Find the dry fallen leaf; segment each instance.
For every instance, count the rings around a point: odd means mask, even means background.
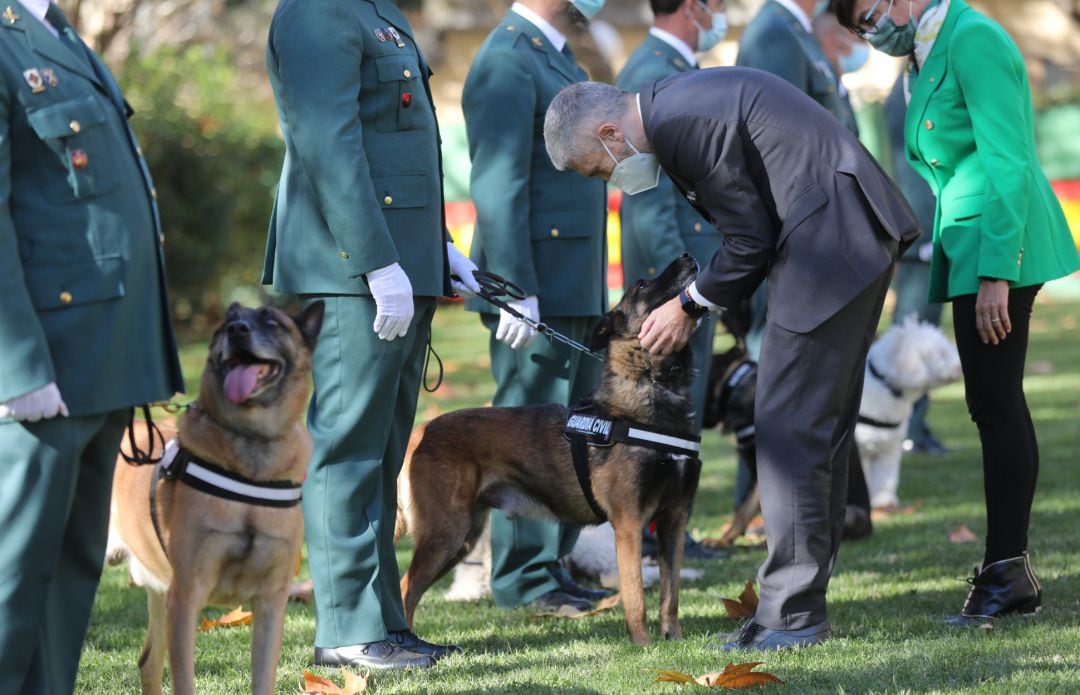
[[[252,623],[253,617],[251,612],[245,611],[239,606],[215,620],[211,620],[203,618],[198,629],[201,633],[219,627],[233,627],[241,625],[248,625]]]
[[[976,535],[965,525],[962,524],[955,528],[949,533],[948,538],[949,542],[955,544],[976,542],[978,540]]]
[[[741,620],[754,615],[758,604],[758,599],[753,584],[753,580],[749,579],[746,584],[743,591],[737,600],[723,598],[722,602],[729,617],[735,620]]]
[[[922,499],[906,506],[900,506],[892,505],[884,507],[876,507],[871,510],[871,519],[875,521],[896,516],[902,516],[911,515],[919,511],[925,502]]]
[[[306,695],[356,695],[367,690],[368,680],[368,675],[359,675],[345,668],[340,668],[344,681],[341,687],[337,686],[334,682],[305,670],[303,673],[304,679],[300,692]]]
[[[734,664],[729,662],[723,672],[707,674],[697,677],[676,671],[655,669],[650,669],[659,674],[653,682],[668,682],[682,684],[694,684],[715,688],[742,689],[762,685],[783,683],[783,681],[774,675],[766,672],[756,672],[752,670],[764,662],[752,662],[740,664]]]
[[[607,611],[617,606],[621,602],[621,598],[620,594],[616,593],[599,601],[593,609],[587,611],[579,610],[566,605],[562,606],[556,611],[549,611],[536,613],[534,617],[554,617],[576,619],[594,616]]]

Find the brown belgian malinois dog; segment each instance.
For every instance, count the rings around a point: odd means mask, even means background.
[[[290,579],[298,560],[303,528],[300,506],[271,506],[210,494],[186,476],[165,477],[155,465],[131,466],[120,460],[114,476],[110,538],[110,563],[128,556],[132,582],[147,589],[149,625],[139,664],[143,694],[160,694],[167,647],[173,694],[194,694],[194,646],[201,610],[208,603],[231,606],[250,603],[253,614],[252,661],[252,692],[273,694]],[[309,393],[312,351],[324,316],[324,303],[316,301],[295,317],[273,308],[250,309],[234,304],[213,336],[200,384],[199,398],[179,419],[177,438],[182,451],[221,477],[246,480],[247,489],[272,496],[298,495],[298,485],[304,480],[312,443],[301,418]],[[150,442],[145,435],[137,445],[160,452],[162,442]],[[166,440],[177,433],[163,432]]]
[[[488,508],[498,508],[508,514],[592,524],[601,523],[575,473],[570,442],[563,436],[569,410],[561,404],[467,409],[442,415],[415,431],[398,483],[399,495],[396,538],[407,532],[416,540],[413,560],[401,583],[406,620],[411,624],[417,604],[425,591],[465,556],[481,533]],[[678,618],[679,573],[683,555],[684,532],[700,469],[697,458],[675,457],[652,448],[616,442],[605,446],[588,446],[588,480],[595,502],[613,524],[625,617],[632,643],[648,643],[641,569],[642,530],[651,519],[656,521],[659,549],[662,634],[669,639],[682,638]],[[672,298],[696,276],[697,264],[688,254],[671,263],[656,280],[637,282],[595,327],[590,348],[608,347],[599,384],[590,397],[596,411],[612,421],[627,421],[692,438],[694,427],[689,391],[693,374],[689,349],[668,356],[652,355],[642,348],[637,336],[649,313]]]

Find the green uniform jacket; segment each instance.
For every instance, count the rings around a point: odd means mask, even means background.
[[[723,235],[704,219],[684,197],[665,173],[661,173],[657,188],[631,196],[623,195],[621,207],[621,244],[624,288],[630,286],[639,279],[653,277],[683,252],[690,252],[702,266],[707,264],[721,244]],[[643,83],[660,80],[668,76],[693,69],[673,46],[650,34],[630,56],[618,77],[616,86],[626,91],[637,92]]]
[[[952,0],[944,25],[917,79],[913,80],[904,129],[908,160],[930,185],[938,200],[934,229],[930,301],[939,302],[978,291],[979,278],[1005,279],[1015,288],[1042,283],[1068,274],[1080,267],[1080,261],[1062,210],[1036,158],[1031,97],[1025,66],[1019,50],[1004,29],[960,0]]]
[[[538,295],[541,317],[600,316],[606,309],[605,269],[606,184],[570,171],[556,171],[548,156],[542,132],[547,106],[561,88],[588,78],[570,57],[556,50],[535,25],[510,10],[481,46],[470,69],[462,96],[471,160],[471,195],[476,207],[477,219],[471,252],[472,260],[482,269],[496,273],[520,285],[528,295]],[[476,298],[467,304],[473,310],[492,312],[495,308]]]
[[[390,0],[284,0],[272,19],[268,42],[268,69],[287,151],[269,230],[263,280],[281,292],[370,295],[362,275],[398,261],[409,277],[415,296],[440,296],[449,293],[439,135],[428,83],[430,71],[402,14]]]
[[[129,110],[109,70],[83,44],[56,38],[18,2],[10,1],[0,25],[0,341],[0,402],[56,382],[72,416],[102,413],[170,397],[183,388],[166,293],[160,226],[151,179],[127,120]]]
[[[838,118],[852,132],[857,134],[857,126],[850,106],[839,93],[837,77],[815,37],[805,29],[794,15],[781,5],[772,0],[768,0],[747,26],[740,38],[736,65],[764,70],[785,79],[812,98]]]

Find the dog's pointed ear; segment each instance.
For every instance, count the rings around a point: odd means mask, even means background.
[[[234,301],[227,307],[225,315],[226,319],[230,319],[238,312],[244,308],[242,304]]]
[[[613,335],[625,324],[625,314],[617,310],[612,310],[605,314],[598,322],[595,326],[589,340],[588,346],[590,350],[597,351],[607,348]]]
[[[309,349],[314,351],[318,336],[322,326],[325,309],[325,301],[317,300],[312,302],[298,314],[292,317]]]

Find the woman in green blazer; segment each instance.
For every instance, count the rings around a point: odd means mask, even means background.
[[[960,614],[949,621],[958,624],[1014,613],[1034,613],[1041,608],[1041,588],[1027,556],[1027,529],[1038,470],[1037,441],[1023,391],[1023,373],[1032,305],[1041,284],[1078,270],[1080,261],[1061,209],[1036,158],[1031,97],[1024,62],[1014,42],[999,25],[960,0],[833,0],[832,7],[840,21],[880,50],[894,56],[908,56],[906,87],[909,101],[904,131],[908,162],[926,179],[938,199],[933,232],[930,302],[953,302],[954,330],[963,368],[967,404],[982,441],[987,518],[986,555]]]

